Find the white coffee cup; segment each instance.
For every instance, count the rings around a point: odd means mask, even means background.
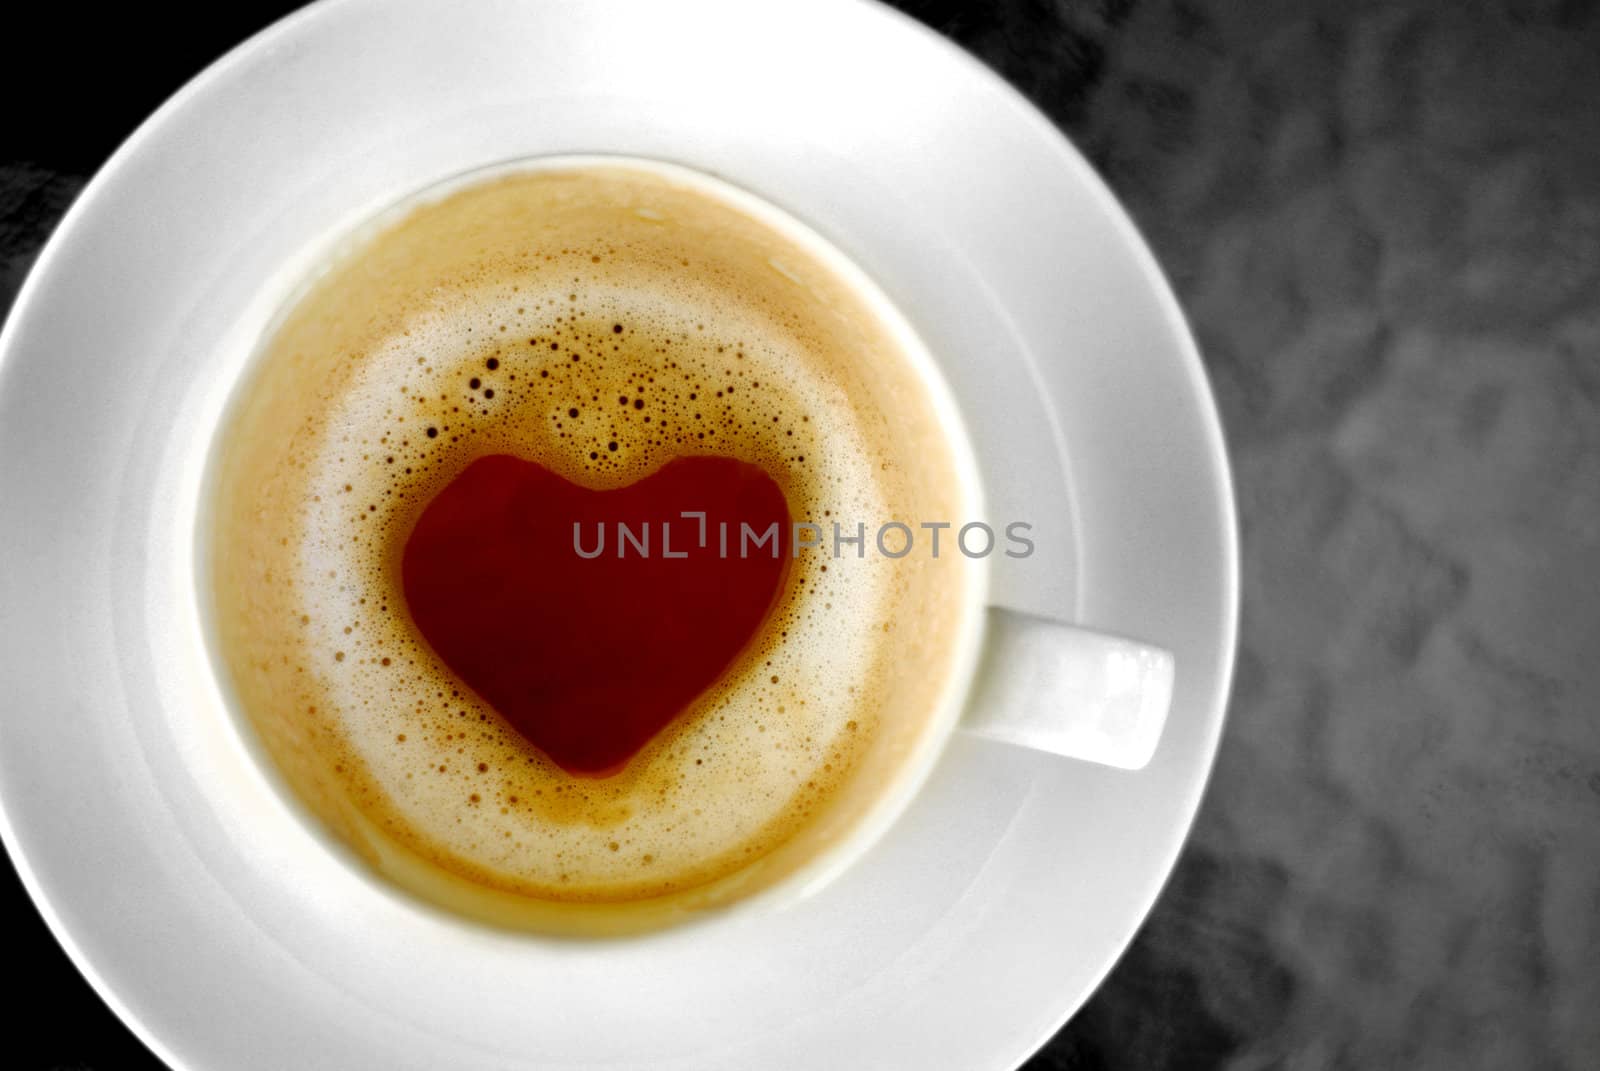
[[[657,174],[665,181],[723,203],[782,235],[851,288],[919,374],[953,460],[951,499],[974,513],[944,522],[943,555],[959,561],[960,593],[949,666],[929,666],[931,674],[948,670],[949,683],[930,704],[921,733],[906,733],[898,763],[879,770],[852,823],[812,840],[800,836],[787,850],[804,862],[781,862],[782,879],[769,883],[762,864],[723,880],[620,913],[610,906],[528,900],[457,879],[430,865],[372,825],[362,825],[361,840],[378,870],[437,905],[492,924],[567,934],[633,933],[661,925],[703,920],[711,908],[778,910],[800,896],[813,895],[872,847],[916,795],[955,732],[1127,770],[1143,769],[1155,751],[1173,690],[1173,656],[1161,648],[1002,606],[985,606],[991,562],[1007,562],[1020,572],[1048,571],[1058,559],[1049,543],[1066,533],[1038,529],[1025,517],[980,517],[986,497],[960,408],[939,371],[939,359],[871,278],[803,223],[748,191],[678,164],[614,154],[595,156],[562,154],[507,162],[449,177],[403,198],[357,228],[357,234],[371,234],[424,204],[506,175],[619,167]],[[941,554],[924,525],[920,542],[908,526],[904,554]],[[254,743],[254,730],[245,711],[232,711],[259,762],[271,762]],[[352,234],[325,235],[313,245],[347,251],[357,239]],[[818,526],[810,553],[828,555],[830,543]],[[198,576],[207,575],[204,539],[196,548]],[[285,794],[289,789],[269,768],[264,774]],[[307,815],[312,835],[321,839],[326,831]],[[199,515],[205,526],[207,489],[202,487]],[[226,437],[225,419],[216,421],[215,441]],[[1019,543],[996,534],[1027,533]],[[848,553],[835,539],[832,556]],[[292,290],[302,290],[305,280],[289,280]],[[1046,550],[1033,562],[1041,540]]]

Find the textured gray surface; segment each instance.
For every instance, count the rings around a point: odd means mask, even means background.
[[[964,33],[968,43],[1065,123],[1130,207],[1174,280],[1199,338],[1229,433],[1243,532],[1243,637],[1230,725],[1207,800],[1182,865],[1136,946],[1097,997],[1033,1067],[1600,1068],[1600,23],[1592,5],[1157,4],[1057,5],[1042,20],[1036,4],[1001,5],[990,27]],[[1042,51],[1097,68],[1087,87],[1037,59]]]
[[[997,67],[1074,136],[1130,207],[1175,282],[1201,343],[1230,437],[1243,531],[1244,619],[1232,719],[1194,839],[1146,928],[1100,992],[1029,1069],[1588,1069],[1600,1064],[1600,11],[1581,3],[1422,4],[1013,0],[973,6],[905,0],[903,5]],[[81,179],[24,162],[0,163],[0,308]]]

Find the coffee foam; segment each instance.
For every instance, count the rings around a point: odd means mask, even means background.
[[[601,903],[640,900],[711,886],[805,838],[837,834],[924,732],[946,678],[966,584],[961,560],[801,553],[763,629],[729,672],[614,777],[572,777],[531,747],[441,664],[410,621],[399,586],[399,558],[414,519],[434,494],[479,456],[510,452],[593,489],[626,486],[682,455],[729,455],[759,465],[780,484],[795,519],[847,526],[954,517],[964,504],[939,419],[896,342],[849,287],[808,251],[699,189],[650,170],[593,166],[516,174],[454,192],[358,244],[300,299],[270,341],[232,415],[215,464],[214,547],[217,638],[243,706],[292,784],[326,823],[377,862],[401,849],[473,884],[540,900]]]

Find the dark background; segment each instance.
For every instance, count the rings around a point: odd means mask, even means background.
[[[1132,948],[1099,992],[1028,1069],[1588,1069],[1600,1066],[1600,8],[1599,4],[1532,0],[1467,3],[1229,0],[1004,0],[984,5],[905,0],[900,6],[972,50],[1038,104],[1089,155],[1137,219],[1176,285],[1197,333],[1228,429],[1244,538],[1244,618],[1232,716],[1206,804],[1173,880]],[[7,307],[40,244],[92,171],[159,101],[211,60],[294,4],[200,6],[177,17],[141,6],[50,5],[6,14],[0,51],[0,309]],[[6,1067],[107,1070],[156,1066],[70,967],[8,871],[3,893],[12,968]]]

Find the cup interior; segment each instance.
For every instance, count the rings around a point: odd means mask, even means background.
[[[466,170],[403,196],[346,233],[315,236],[300,260],[312,266],[303,278],[279,280],[285,292],[262,297],[274,307],[229,391],[230,401],[217,413],[195,512],[195,598],[215,677],[241,752],[250,754],[260,781],[272,787],[284,812],[294,814],[309,838],[345,865],[355,882],[382,895],[400,895],[485,925],[560,936],[620,937],[687,922],[709,922],[735,911],[774,911],[826,886],[883,836],[923,784],[959,720],[979,657],[988,575],[987,557],[956,557],[962,565],[958,641],[948,663],[948,682],[886,780],[857,778],[843,793],[871,798],[844,831],[803,828],[764,860],[709,884],[625,905],[554,902],[500,892],[442,871],[365,819],[356,819],[367,858],[333,834],[297,796],[264,747],[233,689],[216,639],[213,602],[209,592],[211,527],[208,505],[218,479],[217,452],[232,410],[252,385],[251,370],[267,340],[327,266],[423,205],[507,175],[621,165],[657,174],[749,216],[811,255],[870,307],[872,317],[885,328],[924,389],[952,458],[959,510],[952,529],[984,515],[977,462],[955,400],[932,352],[911,324],[869,276],[807,225],[746,189],[681,164],[621,154],[564,154],[502,161]]]

